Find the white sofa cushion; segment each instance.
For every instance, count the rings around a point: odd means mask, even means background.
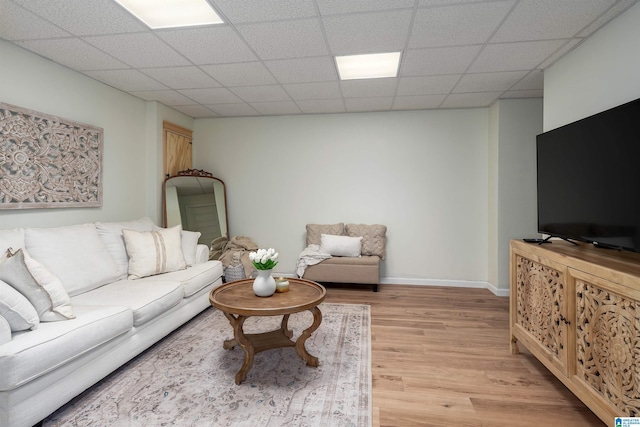
[[[75,306],[76,318],[65,322],[41,323],[37,330],[14,333],[11,341],[0,346],[0,382],[0,390],[10,390],[18,387],[70,361],[118,336],[131,330],[132,324],[132,311],[125,307],[103,306]]]
[[[35,260],[22,248],[13,253],[7,249],[7,257],[0,261],[0,279],[6,282],[28,299],[35,309],[41,321],[58,321],[70,319],[74,317],[70,302],[69,296],[59,279],[52,274],[41,264]]]
[[[129,256],[129,279],[137,279],[148,276],[179,270],[186,269],[186,264],[182,248],[181,230],[181,226],[174,227],[147,232],[139,232],[131,230],[123,230],[123,235],[127,252]]]
[[[0,315],[6,319],[10,327],[13,332],[31,329],[36,329],[40,321],[38,314],[33,306],[22,294],[5,282],[0,279]]]
[[[123,229],[138,231],[153,231],[156,227],[154,223],[148,216],[137,220],[118,222],[96,222],[95,226],[108,251],[114,260],[118,268],[118,280],[126,279],[128,275],[128,268],[129,258],[126,249],[122,231]]]
[[[115,282],[71,298],[74,305],[86,305],[98,303],[108,305],[128,306],[133,312],[133,326],[139,326],[160,315],[179,303],[184,298],[184,292],[180,283],[176,281],[165,281],[157,279],[152,281],[128,280],[123,280]]]
[[[184,270],[177,271],[163,274],[161,277],[162,280],[168,280],[180,282],[184,288],[184,298],[189,297],[195,294],[219,278],[223,275],[223,269],[221,261],[212,261],[207,262],[195,265]],[[149,281],[158,280],[158,277],[152,276],[138,280],[141,281]]]
[[[55,228],[42,229],[30,228],[25,229],[25,246],[31,256],[42,264],[60,280],[71,297],[114,281],[118,279],[118,268],[98,234],[93,223]]]

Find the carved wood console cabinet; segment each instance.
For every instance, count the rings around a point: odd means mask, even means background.
[[[523,345],[537,358],[598,416],[608,425],[612,425],[615,416],[640,417],[640,254],[597,248],[584,244],[577,246],[557,240],[551,244],[539,245],[511,240],[510,278],[510,318],[511,350],[513,354],[518,354],[518,342]]]

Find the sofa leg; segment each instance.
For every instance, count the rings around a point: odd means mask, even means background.
[[[378,285],[377,283],[373,285],[373,290],[374,292],[378,292]]]

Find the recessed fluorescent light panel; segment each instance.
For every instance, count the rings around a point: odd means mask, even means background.
[[[390,52],[392,53],[369,54],[340,56],[335,57],[338,72],[341,80],[380,78],[391,77],[397,77],[401,52]]]
[[[220,17],[206,0],[114,0],[143,22],[152,29],[182,27],[224,23]]]

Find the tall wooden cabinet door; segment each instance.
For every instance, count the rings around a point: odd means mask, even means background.
[[[591,391],[594,403],[599,405],[612,421],[613,416],[640,417],[640,289],[621,285],[569,268],[569,273],[575,283],[576,326],[575,331],[575,374],[572,379],[582,384],[586,390]],[[602,400],[611,405],[600,404]]]
[[[192,168],[192,131],[178,126],[165,121],[163,124],[164,158],[164,173],[165,177],[172,176],[176,176],[178,172],[184,170]]]
[[[553,261],[539,257],[534,254],[512,250],[511,306],[512,326],[512,337],[523,342],[549,369],[558,371],[567,375],[567,347],[568,325],[566,321],[567,305],[566,267]]]

